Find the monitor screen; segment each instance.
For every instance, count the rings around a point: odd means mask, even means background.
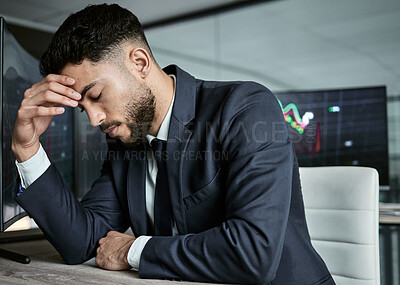
[[[285,120],[288,124],[289,134],[294,146],[300,166],[365,166],[372,167],[378,170],[380,178],[380,185],[389,186],[388,145],[386,100],[386,87],[367,88],[302,92],[282,92],[276,94],[282,108]]]
[[[41,79],[38,60],[25,51],[8,30],[3,18],[0,18],[1,25],[0,38],[0,55],[1,60],[0,69],[0,80],[1,102],[2,107],[1,114],[2,136],[1,163],[0,231],[3,231],[14,222],[25,215],[24,211],[18,205],[13,199],[18,188],[18,175],[15,163],[15,158],[11,150],[11,140],[12,132],[15,121],[25,90]],[[48,154],[51,161],[56,165],[67,184],[71,187],[73,186],[73,151],[72,147],[73,137],[73,117],[71,108],[66,108],[65,114],[55,117],[51,123],[47,131],[41,136],[40,141]]]
[[[106,136],[100,129],[100,127],[92,127],[86,112],[82,112],[75,110],[74,118],[75,156],[75,193],[79,200],[81,198],[91,189],[92,184],[95,180],[100,177],[102,164],[105,161],[108,147],[107,146]]]

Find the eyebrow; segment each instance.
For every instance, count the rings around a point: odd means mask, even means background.
[[[82,90],[80,94],[81,94],[81,99],[78,101],[82,101],[84,98],[84,97],[88,91],[98,83],[98,81],[95,81],[85,86]]]

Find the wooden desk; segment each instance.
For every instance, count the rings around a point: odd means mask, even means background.
[[[101,269],[96,265],[93,259],[84,264],[78,265],[67,265],[49,242],[43,239],[37,240],[6,243],[0,243],[0,248],[6,249],[12,251],[30,256],[31,260],[30,264],[22,264],[2,258],[0,258],[0,284],[97,284],[178,284],[182,285],[187,284],[202,284],[200,283],[145,279],[141,279],[136,271],[109,271]]]
[[[182,285],[189,284],[202,284],[202,283],[159,280],[141,279],[136,271],[109,271],[98,268],[93,259],[82,265],[66,265],[60,256],[47,240],[41,239],[14,242],[21,237],[13,235],[11,232],[9,240],[14,241],[0,244],[0,248],[31,256],[31,263],[27,264],[22,264],[2,258],[0,258],[0,284],[100,284],[178,284]],[[381,212],[379,219],[381,225],[400,225],[400,216],[392,215],[386,215]],[[381,211],[390,210],[381,206]]]

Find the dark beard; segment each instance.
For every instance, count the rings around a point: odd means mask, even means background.
[[[127,103],[125,110],[126,114],[125,115],[126,123],[128,127],[131,131],[131,135],[129,141],[122,142],[125,146],[129,147],[133,147],[139,145],[145,140],[145,136],[149,133],[154,117],[155,111],[155,99],[153,94],[150,89],[146,86],[142,86],[143,93],[141,97],[138,98],[138,100],[132,100]]]
[[[130,129],[131,133],[130,138],[126,141],[121,140],[122,144],[128,147],[134,147],[139,145],[145,140],[145,136],[148,134],[152,124],[155,112],[155,99],[154,95],[148,87],[143,84],[137,89],[132,89],[132,95],[131,99],[127,103],[124,109],[124,115],[126,122],[127,127]],[[118,126],[122,123],[117,121],[112,121],[112,122],[101,124],[101,130],[103,131],[112,126]],[[135,94],[141,94],[139,95],[133,95]]]

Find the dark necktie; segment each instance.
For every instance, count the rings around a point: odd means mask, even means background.
[[[165,154],[164,156],[166,142],[155,138],[151,142],[152,147],[155,159],[157,164],[158,170],[156,181],[155,197],[154,206],[154,229],[155,235],[168,236],[172,236],[172,215],[171,202],[169,192],[168,178],[166,169]]]

